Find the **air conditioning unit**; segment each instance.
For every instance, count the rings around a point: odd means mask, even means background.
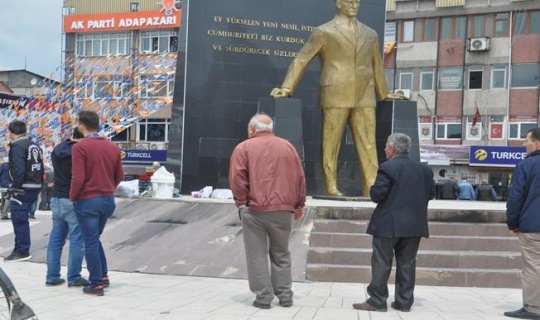
[[[135,149],[140,150],[148,150],[149,148],[149,144],[147,143],[138,143],[135,145]]]
[[[411,90],[409,89],[396,89],[394,92],[394,93],[399,94],[401,94],[409,99],[411,98]]]
[[[487,51],[490,49],[490,38],[488,37],[484,37],[480,38],[472,38],[468,39],[468,51],[472,52],[476,52]]]
[[[166,148],[165,142],[152,142],[150,143],[149,144],[149,149],[152,150],[165,150]]]

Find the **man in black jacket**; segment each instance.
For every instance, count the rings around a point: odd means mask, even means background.
[[[400,133],[396,133],[389,136],[385,150],[388,161],[384,163],[379,167],[375,183],[370,189],[370,194],[372,201],[378,204],[372,215],[368,226],[367,233],[373,235],[373,250],[371,262],[372,278],[367,290],[370,297],[366,302],[353,304],[353,309],[369,311],[387,311],[388,290],[387,285],[392,266],[392,260],[395,255],[396,261],[395,300],[391,305],[394,309],[405,312],[409,312],[414,300],[413,294],[415,283],[416,256],[421,237],[429,237],[427,213],[428,204],[429,200],[434,198],[435,192],[432,170],[427,166],[411,159],[409,155],[411,140],[409,136]]]
[[[458,197],[460,190],[458,186],[457,179],[453,177],[450,178],[450,179],[445,182],[442,186],[441,195],[441,199],[450,199],[454,200]]]
[[[9,158],[9,173],[12,188],[23,189],[25,193],[12,196],[10,202],[11,214],[11,218],[14,229],[15,241],[15,245],[14,249],[10,255],[3,260],[7,262],[21,261],[30,259],[30,229],[28,220],[32,205],[36,200],[42,186],[44,167],[43,168],[42,150],[37,144],[30,140],[27,134],[27,127],[25,123],[19,120],[14,120],[8,125],[10,143]]]

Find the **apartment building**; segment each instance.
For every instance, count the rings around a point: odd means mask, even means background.
[[[540,49],[540,1],[528,0],[388,0],[385,41],[393,45],[393,49],[388,51],[384,60],[387,80],[393,90],[400,90],[418,103],[419,136],[422,147],[436,155],[429,161],[456,176],[464,175],[479,183],[479,177],[494,176],[511,172],[509,164],[485,163],[473,164],[467,156],[468,147],[481,146],[485,149],[512,152],[512,147],[521,146],[527,131],[538,126],[539,103]],[[442,173],[439,178],[448,178]]]
[[[167,149],[177,55],[178,35],[181,16],[181,2],[164,0],[93,0],[63,0],[63,18],[65,74],[65,87],[63,91],[70,103],[72,112],[84,109],[95,110],[101,115],[110,136],[123,149],[149,150],[145,159],[130,159],[134,161],[165,161],[166,155],[149,151]]]

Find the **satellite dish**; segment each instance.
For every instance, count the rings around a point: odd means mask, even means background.
[[[35,78],[31,79],[30,83],[32,84],[30,85],[34,85],[33,86],[37,84],[37,80],[38,79]]]

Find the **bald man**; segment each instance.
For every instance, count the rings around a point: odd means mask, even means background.
[[[237,146],[233,152],[230,163],[229,181],[242,223],[250,290],[257,295],[252,306],[263,309],[269,309],[274,296],[278,296],[280,307],[289,307],[293,305],[291,261],[288,245],[292,227],[292,218],[299,219],[303,216],[306,191],[303,168],[299,157],[294,147],[288,141],[273,135],[273,120],[265,114],[256,114],[248,123],[248,139]],[[271,265],[270,272],[268,266],[268,256],[270,256]]]

